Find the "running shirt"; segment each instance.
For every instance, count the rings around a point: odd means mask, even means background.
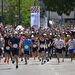
[[[40,46],[40,48],[45,48],[45,40],[41,41],[43,40],[39,40]]]
[[[2,43],[3,39],[4,38],[0,38],[0,51],[3,47]]]
[[[66,46],[65,40],[62,39],[61,41],[63,42],[64,46],[65,48]]]
[[[30,49],[32,41],[29,39],[27,40],[23,40],[22,44],[25,45],[23,47],[24,51],[30,51]]]
[[[71,40],[68,41],[69,49],[74,49],[75,47],[75,39]]]
[[[46,38],[46,42],[48,49],[52,44],[53,40],[51,39]]]
[[[5,43],[5,50],[10,50],[10,45],[9,47],[8,42],[10,38],[11,37],[4,37]]]
[[[60,39],[61,40],[56,40],[55,45],[57,49],[62,49],[64,46],[64,42]]]
[[[20,39],[19,37],[14,38],[16,37],[14,37],[10,39],[10,42],[12,46],[12,49],[19,49],[19,45]]]

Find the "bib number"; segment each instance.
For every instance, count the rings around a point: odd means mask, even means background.
[[[36,46],[37,45],[33,45],[34,49]]]
[[[19,45],[15,44],[14,43],[13,48],[17,48],[18,46]]]
[[[27,45],[25,45],[25,48],[28,49],[30,47]]]
[[[10,47],[8,46],[7,45],[6,50],[10,50]]]
[[[44,45],[41,44],[40,47],[43,48],[44,48]]]

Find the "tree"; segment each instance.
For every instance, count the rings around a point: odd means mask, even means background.
[[[75,0],[43,0],[44,3],[46,7],[46,10],[51,11],[55,11],[59,14],[57,15],[62,15],[63,13],[67,15],[69,15],[71,11],[73,11],[75,7]]]
[[[7,9],[5,21],[5,24],[13,24],[13,25],[17,24],[18,26],[19,22],[19,17],[18,19],[19,11],[19,0],[6,0],[7,5]],[[24,25],[30,25],[30,7],[33,6],[34,6],[34,0],[20,0],[21,14],[21,24]],[[39,3],[36,3],[36,5],[39,5]]]

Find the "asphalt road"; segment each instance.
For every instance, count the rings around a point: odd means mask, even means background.
[[[69,58],[66,58],[64,63],[63,61],[62,63],[62,59],[61,57],[61,62],[58,66],[57,60],[58,59],[54,58],[47,63],[43,65],[40,64],[42,63],[37,60],[38,59],[34,60],[32,59],[34,58],[30,58],[30,60],[28,60],[28,65],[24,65],[24,60],[22,63],[19,58],[19,67],[17,70],[15,67],[16,65],[11,63],[11,60],[9,66],[8,64],[3,62],[4,58],[1,62],[0,65],[0,75],[75,75],[75,59],[72,63]]]

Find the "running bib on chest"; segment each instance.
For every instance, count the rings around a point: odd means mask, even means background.
[[[19,45],[15,44],[14,43],[13,48],[17,48],[18,46]]]
[[[44,45],[42,44],[39,46],[42,48],[44,48]]]
[[[33,45],[34,49],[36,46],[37,45]]]
[[[56,46],[56,48],[60,49],[60,44],[57,43]]]
[[[7,45],[6,50],[10,50],[10,47],[8,46]]]
[[[30,47],[27,45],[25,45],[25,49],[28,49]]]

